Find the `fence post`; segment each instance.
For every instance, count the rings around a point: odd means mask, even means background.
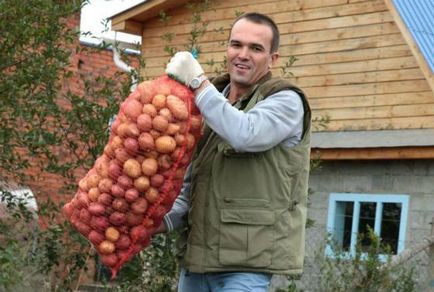
[[[434,292],[434,244],[431,243],[429,247],[429,288],[428,286],[429,291]],[[434,236],[434,218],[433,216],[431,223],[431,238],[433,238]]]

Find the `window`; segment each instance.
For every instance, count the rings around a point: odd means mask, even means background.
[[[390,247],[392,254],[397,254],[403,250],[404,246],[408,207],[409,199],[408,195],[385,195],[365,194],[343,193],[331,193],[329,200],[329,212],[328,216],[327,229],[331,236],[332,242],[345,252],[354,255],[358,238],[360,235],[362,252],[370,245],[370,239],[364,236],[370,227],[380,238],[382,243]],[[329,245],[326,250],[327,255],[333,255],[332,249]]]

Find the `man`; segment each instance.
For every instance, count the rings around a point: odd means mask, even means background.
[[[195,94],[195,101],[205,120],[206,126],[186,175],[184,186],[172,209],[165,217],[159,232],[169,231],[186,226],[183,236],[184,241],[181,263],[182,267],[178,291],[267,291],[272,274],[301,274],[304,252],[304,233],[306,217],[307,186],[310,150],[310,108],[301,90],[281,78],[272,78],[270,70],[278,59],[279,32],[275,23],[267,16],[257,13],[247,13],[236,19],[231,29],[227,50],[228,73],[209,82],[199,64],[189,52],[178,52],[170,61],[165,71],[168,75],[190,86]]]

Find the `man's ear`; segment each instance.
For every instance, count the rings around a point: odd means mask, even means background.
[[[279,57],[279,53],[277,52],[275,52],[271,54],[270,59],[271,57],[271,62],[269,64],[269,69],[270,69],[276,64]]]

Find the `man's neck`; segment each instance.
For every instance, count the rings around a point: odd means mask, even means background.
[[[231,104],[233,104],[236,102],[245,94],[251,89],[249,88],[242,88],[235,86],[232,84],[231,84],[229,93],[228,98],[228,99]]]

